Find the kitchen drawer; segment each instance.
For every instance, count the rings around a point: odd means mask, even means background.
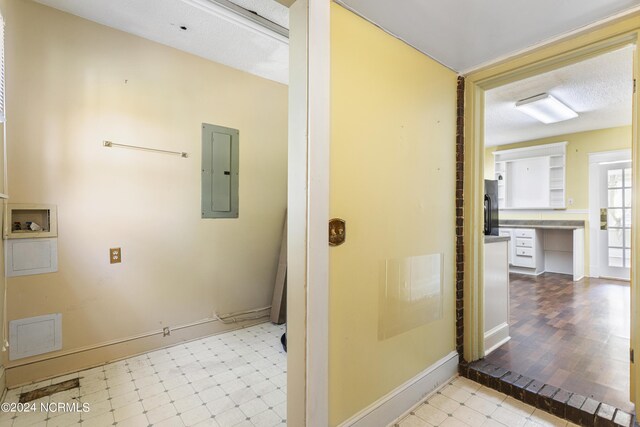
[[[533,250],[532,248],[522,247],[517,247],[516,250],[516,255],[519,256],[529,257],[533,257]]]
[[[525,256],[515,255],[513,260],[512,265],[517,267],[534,268],[536,267],[535,261],[533,257],[531,256]]]
[[[529,238],[517,238],[516,241],[516,246],[519,247],[523,247],[532,248],[533,246],[533,239]]]
[[[533,238],[535,235],[535,230],[533,229],[515,229],[515,235],[516,237]]]

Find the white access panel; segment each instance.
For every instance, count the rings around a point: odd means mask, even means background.
[[[57,255],[57,238],[34,238],[32,239],[15,239],[5,240],[5,265],[7,277],[11,277],[49,273],[56,272],[58,268]]]
[[[62,349],[62,334],[61,313],[53,314],[15,320],[9,322],[9,359],[14,360],[41,354],[50,352]]]

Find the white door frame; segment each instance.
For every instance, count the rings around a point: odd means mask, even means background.
[[[600,220],[599,216],[600,204],[600,170],[599,165],[606,162],[631,161],[632,157],[631,149],[625,149],[612,151],[593,153],[589,153],[589,178],[588,197],[589,201],[590,259],[590,266],[589,277],[600,277],[599,252],[600,254],[600,232],[599,228]]]
[[[547,46],[534,54],[530,53],[512,60],[513,66],[508,61],[473,72],[465,77],[465,112],[464,223],[464,358],[468,361],[479,360],[484,351],[483,344],[483,312],[484,274],[483,270],[484,250],[484,240],[482,235],[484,183],[484,123],[485,119],[484,100],[486,91],[558,68],[576,63],[592,57],[616,50],[631,44],[636,45],[640,31],[596,37],[592,37],[593,29],[581,32],[578,38],[559,41],[557,46]],[[638,149],[637,117],[637,94],[634,94],[633,101],[634,114],[632,143],[634,150]],[[634,79],[638,74],[638,52],[636,47],[634,51]],[[636,384],[635,371],[632,370],[631,384]],[[635,388],[632,389],[633,402],[637,402]],[[632,252],[632,263],[636,259],[634,250]],[[634,202],[633,212],[635,217],[637,210]],[[636,319],[632,317],[632,324],[635,325]],[[632,337],[632,347],[636,344]],[[634,233],[632,239],[638,238]]]
[[[290,7],[290,71],[289,94],[288,207],[287,321],[288,366],[287,371],[287,424],[294,426],[325,426],[329,424],[328,389],[329,371],[328,367],[329,261],[328,231],[329,209],[330,73],[330,2],[325,0],[298,0]]]

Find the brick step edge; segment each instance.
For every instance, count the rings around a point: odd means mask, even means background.
[[[546,384],[489,363],[483,359],[469,364],[464,362],[459,365],[459,374],[464,377],[505,394],[544,411],[582,426],[589,427],[633,427],[637,425],[635,414],[631,414],[608,404]]]

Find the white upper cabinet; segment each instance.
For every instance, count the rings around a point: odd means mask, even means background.
[[[500,209],[565,209],[566,157],[566,148],[567,142],[556,143],[494,152],[495,170],[495,178],[498,182]]]

